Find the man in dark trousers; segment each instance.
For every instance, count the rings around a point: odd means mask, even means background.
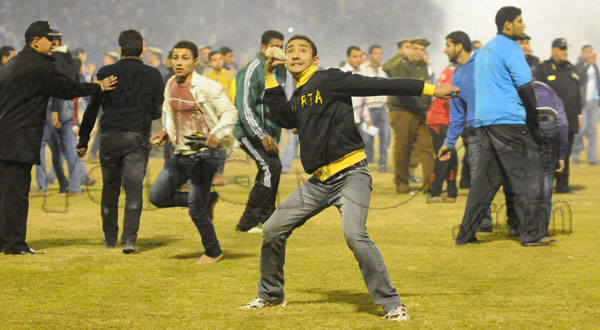
[[[31,171],[33,164],[40,164],[40,152],[44,125],[46,120],[46,108],[50,97],[67,99],[99,93],[103,90],[110,90],[116,82],[116,77],[111,76],[97,83],[78,83],[58,71],[53,63],[54,59],[50,56],[52,48],[52,40],[56,34],[48,21],[36,21],[29,26],[25,33],[25,47],[0,70],[0,142],[0,214],[0,247],[5,254],[36,254],[25,241],[29,202],[28,197],[31,181]]]
[[[540,130],[535,92],[532,82],[531,71],[520,48],[515,40],[521,36],[525,27],[520,9],[513,7],[503,7],[496,14],[495,22],[499,33],[479,51],[475,60],[475,103],[472,135],[469,133],[469,143],[473,143],[477,146],[472,157],[478,157],[477,166],[471,172],[471,186],[463,219],[456,241],[456,245],[473,244],[479,243],[475,235],[483,216],[488,210],[498,188],[503,184],[507,203],[513,206],[519,222],[521,244],[525,246],[549,245],[557,241],[553,238],[548,236],[545,213],[547,201],[543,197],[543,172],[538,150],[537,134]]]
[[[236,228],[237,231],[247,233],[261,233],[262,231],[259,225],[265,222],[274,211],[282,166],[279,157],[278,145],[281,132],[281,128],[274,124],[269,115],[269,107],[263,102],[264,86],[264,65],[267,57],[265,53],[268,48],[282,48],[284,36],[279,31],[268,30],[261,36],[260,54],[237,73],[236,78],[237,90],[234,103],[238,111],[239,120],[234,129],[234,137],[241,142],[241,148],[255,161],[258,171],[244,211]],[[285,84],[285,70],[281,68],[275,73],[281,84]]]
[[[122,58],[116,63],[102,67],[98,72],[99,77],[114,75],[118,76],[120,81],[116,89],[93,99],[86,110],[79,133],[80,139],[76,149],[82,158],[86,153],[91,132],[94,126],[100,105],[104,113],[100,121],[101,132],[100,159],[103,181],[101,208],[105,246],[110,249],[116,248],[118,232],[118,203],[121,187],[125,189],[126,199],[121,243],[125,254],[137,253],[136,242],[143,201],[142,191],[150,145],[149,138],[152,121],[160,118],[164,87],[162,75],[156,68],[146,65],[142,61],[145,45],[141,34],[134,30],[126,30],[120,33],[118,41]]]
[[[375,303],[383,307],[386,319],[394,321],[405,321],[409,319],[408,313],[391,282],[385,263],[377,247],[366,232],[366,222],[372,186],[372,180],[367,165],[363,141],[355,125],[351,96],[400,95],[426,95],[446,98],[460,90],[449,85],[430,85],[421,80],[409,78],[391,79],[366,77],[335,69],[317,71],[318,60],[316,44],[307,36],[296,35],[287,42],[285,64],[288,70],[294,77],[297,88],[288,102],[284,91],[273,75],[273,67],[283,63],[269,58],[263,71],[265,78],[265,101],[272,110],[271,117],[277,125],[290,129],[297,128],[301,147],[301,160],[306,173],[313,175],[282,203],[263,226],[263,239],[260,262],[261,277],[258,286],[258,296],[241,309],[258,309],[271,306],[285,306],[284,291],[284,267],[286,242],[292,231],[329,206],[336,206],[342,215],[342,228],[347,244],[357,260],[368,290]]]
[[[574,66],[567,60],[567,49],[568,45],[565,38],[557,38],[552,43],[551,58],[543,62],[534,72],[534,76],[537,81],[543,82],[553,88],[563,102],[569,125],[568,144],[564,170],[556,175],[556,182],[555,193],[573,193],[573,191],[569,186],[569,170],[570,172],[569,160],[575,136],[578,133],[582,118],[581,113],[581,101],[579,85],[579,77]]]

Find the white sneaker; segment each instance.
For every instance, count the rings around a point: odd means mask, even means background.
[[[391,310],[385,315],[382,318],[392,321],[405,321],[409,320],[409,316],[405,307],[406,306],[401,306]]]
[[[263,232],[262,228],[258,226],[256,226],[252,228],[247,231],[247,233],[252,234],[262,234]]]
[[[288,304],[287,303],[284,299],[277,303],[266,300],[256,297],[254,299],[245,305],[244,305],[238,308],[241,309],[259,309],[267,307],[272,307],[277,306],[284,307]]]

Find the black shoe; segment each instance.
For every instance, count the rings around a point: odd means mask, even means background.
[[[135,254],[139,253],[134,242],[127,242],[123,244],[123,253],[126,254]]]
[[[480,226],[478,230],[476,231],[479,232],[493,232],[493,226]]]
[[[555,193],[560,194],[571,194],[578,195],[581,193],[570,188],[565,188],[567,189],[557,189],[556,188]]]
[[[84,183],[84,185],[89,186],[91,186],[95,185],[96,181],[97,180],[87,177]]]
[[[589,165],[595,166],[599,164],[598,161],[591,161],[590,160]]]
[[[117,245],[116,241],[104,241],[105,248],[108,249],[116,249],[117,247]]]
[[[460,244],[457,240],[456,244],[457,246],[468,245],[476,245],[481,244],[481,240],[480,242],[477,238],[475,238],[471,240],[463,243],[464,242],[460,242]]]
[[[211,221],[214,220],[214,209],[219,199],[219,194],[216,192],[211,192],[209,193],[208,202],[208,206],[211,218]]]
[[[510,227],[509,230],[509,237],[519,237],[520,235],[518,228],[512,227]]]

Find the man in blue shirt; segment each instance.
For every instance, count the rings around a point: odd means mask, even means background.
[[[477,148],[476,144],[469,143],[468,132],[473,130],[474,113],[475,103],[474,78],[475,59],[477,55],[477,51],[472,49],[471,41],[468,35],[461,31],[455,31],[446,36],[446,47],[444,51],[447,55],[450,61],[455,61],[457,64],[453,77],[453,85],[460,88],[460,92],[457,98],[451,99],[450,104],[450,121],[446,140],[438,152],[438,156],[441,161],[447,161],[454,150],[458,137],[462,135],[466,148],[465,156],[470,166],[469,170],[478,168],[478,153],[473,148]],[[493,230],[493,226],[490,211],[481,215],[482,219],[479,231],[490,232]],[[463,129],[466,123],[467,128]]]
[[[520,237],[522,245],[547,245],[557,242],[554,238],[548,236],[544,212],[546,211],[543,193],[543,173],[536,140],[540,129],[537,117],[535,92],[532,83],[531,71],[518,44],[514,40],[522,35],[525,27],[521,14],[521,10],[515,7],[503,7],[497,12],[495,21],[498,29],[498,35],[485,45],[477,54],[474,73],[475,105],[472,122],[473,132],[469,136],[469,142],[477,146],[473,151],[477,154],[479,166],[472,170],[471,187],[465,213],[456,241],[457,245],[478,243],[475,233],[479,227],[483,215],[488,210],[498,188],[503,184],[507,202],[513,205],[520,228]]]

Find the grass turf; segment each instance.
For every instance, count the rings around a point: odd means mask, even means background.
[[[597,226],[600,189],[599,168],[586,165],[572,166],[572,185],[581,191],[581,195],[556,195],[554,200],[564,202],[561,207],[572,211],[572,220],[563,225],[558,216],[554,229],[561,242],[556,246],[526,248],[507,236],[501,218],[495,233],[479,235],[485,243],[478,246],[455,247],[452,235],[463,214],[467,190],[462,190],[455,204],[427,204],[424,196],[406,197],[394,193],[392,173],[378,173],[373,165],[374,188],[367,228],[384,257],[392,280],[409,312],[411,320],[401,324],[380,319],[382,311],[369,297],[357,264],[342,238],[340,213],[334,208],[329,208],[296,230],[288,241],[285,271],[288,307],[249,311],[236,309],[255,297],[261,236],[235,232],[234,228],[241,214],[256,170],[238,149],[226,165],[227,186],[215,188],[222,196],[216,208],[214,222],[225,256],[220,263],[200,266],[195,263],[202,253],[200,238],[185,208],[155,210],[147,201],[147,192],[162,166],[162,158],[151,158],[145,189],[145,203],[138,240],[140,255],[123,255],[120,249],[106,250],[101,241],[100,196],[101,176],[98,164],[89,163],[90,176],[100,181],[77,198],[59,195],[54,184],[51,197],[30,199],[30,206],[27,239],[32,248],[47,251],[46,255],[24,256],[0,256],[1,295],[0,329],[42,328],[49,329],[379,329],[402,327],[411,328],[509,328],[528,329],[551,328],[598,328],[600,324],[600,268],[599,259],[600,237]],[[291,174],[282,176],[279,195],[282,200],[307,177],[296,159]],[[504,197],[500,195],[494,201],[501,206]]]

